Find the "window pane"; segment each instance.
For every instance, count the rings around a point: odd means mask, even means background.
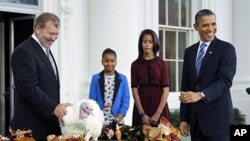
[[[161,24],[165,25],[166,23],[166,0],[159,0],[159,24]]]
[[[179,14],[178,5],[178,0],[168,0],[168,25],[176,26],[180,25],[178,23]]]
[[[178,40],[179,38],[178,43],[178,59],[181,59],[181,61],[184,57],[184,53],[187,43],[187,33],[185,32],[179,32],[179,36]]]
[[[176,59],[176,32],[170,31],[166,31],[165,42],[166,46],[165,44],[166,51],[165,49],[165,55],[166,59]]]
[[[173,61],[168,61],[169,75],[170,87],[170,91],[176,91],[176,63]]]
[[[182,27],[186,27],[187,25],[187,15],[190,13],[187,13],[187,2],[188,4],[187,0],[181,0],[181,25]]]

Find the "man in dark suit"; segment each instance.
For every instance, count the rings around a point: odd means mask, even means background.
[[[69,103],[64,103],[60,104],[59,85],[59,77],[57,68],[56,63],[51,52],[49,50],[52,45],[57,38],[59,33],[60,23],[60,19],[54,14],[45,12],[40,15],[35,19],[34,28],[34,33],[26,40],[17,46],[14,51],[11,58],[11,65],[13,73],[14,78],[15,90],[15,96],[14,115],[12,123],[13,130],[31,129],[33,135],[36,140],[46,140],[47,136],[51,134],[60,135],[61,133],[59,122],[60,120],[62,123],[62,119],[66,112],[66,107],[70,105]],[[51,61],[47,56],[50,55]],[[46,50],[48,50],[48,54],[46,54]]]
[[[216,16],[211,10],[203,9],[196,14],[194,28],[199,33],[200,41],[189,47],[185,50],[184,59],[181,92],[179,98],[181,102],[180,113],[180,123],[179,127],[182,135],[188,136],[188,125],[190,125],[191,141],[229,141],[229,131],[230,124],[233,124],[233,109],[230,88],[232,85],[233,78],[236,72],[236,53],[233,45],[219,39],[215,36],[217,30],[216,23]]]

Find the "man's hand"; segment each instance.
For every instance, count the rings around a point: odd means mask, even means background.
[[[58,105],[57,106],[54,111],[54,114],[58,119],[60,123],[63,123],[63,118],[66,114],[67,113],[66,108],[67,107],[73,105],[70,103],[62,103]]]
[[[182,103],[194,103],[198,101],[204,97],[201,96],[201,92],[196,92],[189,91],[185,92],[181,92],[181,96],[180,94],[179,99]]]

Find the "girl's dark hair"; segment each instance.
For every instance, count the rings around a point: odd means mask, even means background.
[[[138,59],[141,58],[143,58],[143,50],[142,43],[144,35],[151,35],[153,39],[153,50],[154,56],[156,56],[160,48],[160,43],[156,33],[152,30],[150,29],[146,29],[142,31],[139,38],[138,47],[138,53],[139,51]]]
[[[216,17],[214,12],[208,9],[203,9],[199,11],[198,11],[196,15],[195,16],[195,24],[198,24],[200,22],[200,18],[203,16],[207,16],[214,15]]]
[[[109,48],[107,48],[103,51],[102,56],[103,59],[105,55],[109,53],[114,54],[115,58],[117,58],[116,52],[113,50]]]

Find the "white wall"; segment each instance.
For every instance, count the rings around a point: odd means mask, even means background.
[[[132,60],[136,58],[137,54],[137,36],[139,31],[137,27],[140,27],[139,22],[140,18],[137,11],[138,9],[137,5],[138,1],[130,0],[125,1],[109,0],[102,1],[98,0],[90,0],[89,3],[89,54],[89,78],[93,74],[99,72],[104,69],[101,63],[101,57],[102,53],[105,48],[111,48],[115,50],[117,54],[118,59],[118,63],[116,69],[122,73],[126,74],[129,80],[130,68],[130,64]]]
[[[131,63],[137,56],[137,42],[139,35],[139,33],[143,26],[143,22],[141,12],[139,12],[143,10],[140,5],[141,1],[135,0],[118,1],[116,0],[107,0],[103,1],[97,0],[89,0],[89,17],[88,21],[89,29],[89,63],[88,65],[89,71],[87,75],[90,81],[92,75],[99,72],[103,70],[103,67],[101,63],[101,57],[102,53],[105,48],[111,48],[115,50],[117,54],[118,64],[117,62],[116,70],[126,75],[130,86],[130,67]],[[130,108],[125,120],[126,124],[130,124],[132,116],[133,99],[131,94],[131,101]]]
[[[242,113],[247,115],[246,121],[248,125],[249,123],[250,125],[250,109],[249,111],[250,103],[250,95],[247,95],[245,89],[250,86],[250,66],[249,62],[250,58],[249,52],[250,54],[250,37],[248,34],[250,33],[250,29],[249,27],[250,23],[250,19],[248,17],[250,1],[248,0],[236,0],[238,1],[233,1],[233,8],[234,10],[233,15],[234,19],[232,20],[233,24],[233,41],[236,48],[237,54],[237,72],[234,83],[233,88],[233,94],[234,106],[239,108],[242,112]]]
[[[216,15],[217,25],[217,37],[228,42],[232,43],[233,41],[233,0],[215,0],[214,7],[214,11]]]

